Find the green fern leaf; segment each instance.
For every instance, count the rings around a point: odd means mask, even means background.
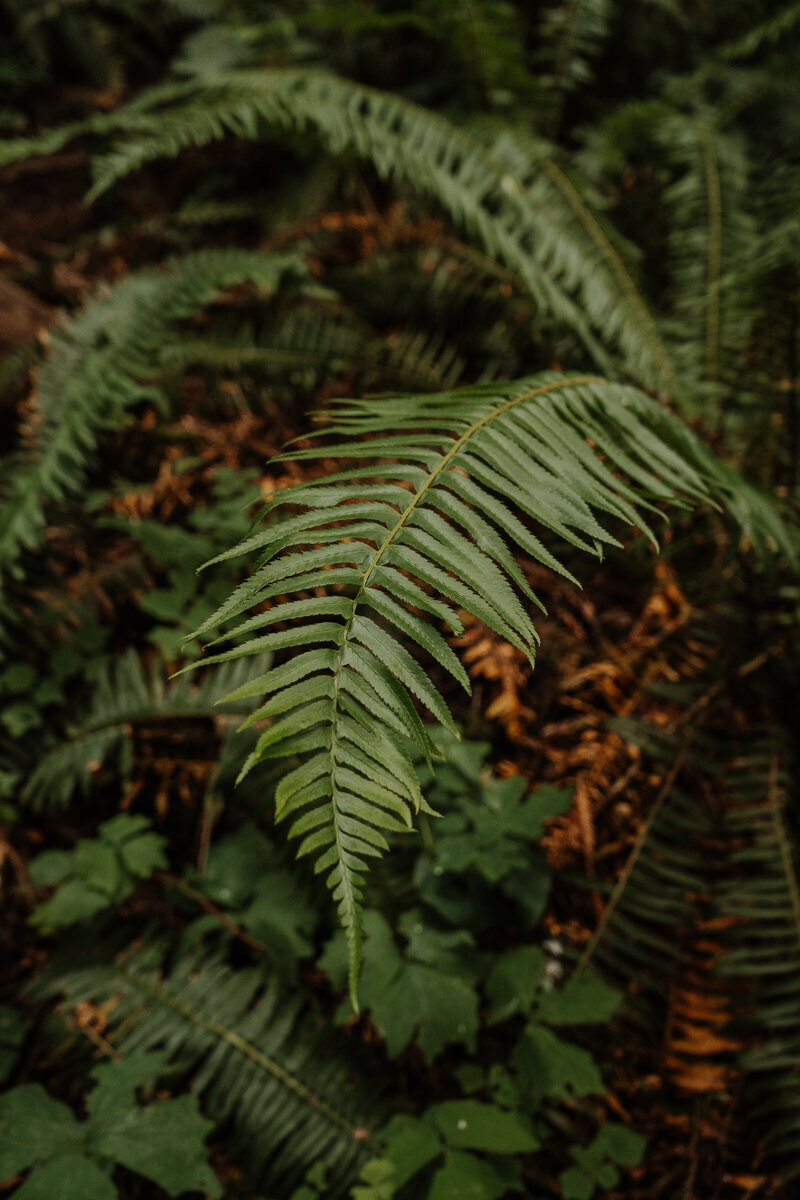
[[[412,701],[420,702],[444,727],[455,729],[445,702],[404,642],[438,661],[464,684],[465,676],[441,635],[408,607],[424,597],[423,611],[458,628],[457,607],[465,607],[534,660],[538,638],[528,608],[537,599],[521,583],[513,558],[519,551],[552,568],[560,563],[523,524],[529,517],[583,550],[599,556],[605,544],[619,544],[599,518],[606,513],[644,526],[642,514],[667,497],[683,504],[723,492],[730,482],[700,442],[644,394],[590,377],[567,378],[551,372],[510,385],[479,385],[456,393],[337,404],[324,449],[295,450],[284,457],[296,461],[335,456],[369,461],[280,493],[266,507],[267,518],[285,504],[303,511],[245,540],[235,551],[264,550],[253,573],[197,632],[200,636],[225,625],[219,642],[282,618],[296,622],[283,631],[250,639],[206,660],[218,663],[277,648],[304,647],[297,675],[289,664],[279,668],[281,689],[264,682],[272,696],[260,714],[274,717],[243,768],[243,775],[264,760],[313,752],[313,772],[293,771],[277,798],[280,816],[291,816],[288,836],[301,838],[298,854],[314,856],[334,895],[349,944],[351,992],[354,1000],[361,944],[361,902],[367,862],[387,848],[386,838],[421,805],[412,757],[432,751]],[[264,600],[312,588],[328,588],[323,603],[290,600],[235,626],[229,623]],[[362,521],[366,505],[373,520]]]

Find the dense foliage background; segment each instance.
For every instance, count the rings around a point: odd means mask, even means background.
[[[332,0],[274,4],[261,0],[0,0],[0,417],[4,434],[0,498],[0,1002],[0,1192],[27,1200],[197,1195],[270,1200],[498,1200],[794,1197],[800,1176],[800,901],[797,804],[800,424],[800,162],[797,143],[799,6],[683,0],[467,0]],[[324,699],[301,689],[296,618],[342,613],[354,578],[329,544],[373,535],[376,512],[412,487],[434,430],[488,427],[490,406],[521,403],[512,381],[533,378],[525,395],[566,397],[494,435],[497,464],[428,524],[429,567],[394,576],[404,608],[379,612],[408,636],[408,657],[351,692],[364,798],[385,809],[371,845],[391,849],[365,876],[358,1012],[348,996],[348,950],[328,888],[274,817],[298,809],[286,773],[299,765]],[[253,569],[258,537],[298,543],[309,573],[249,596],[275,637],[187,675]],[[316,504],[324,477],[366,522],[318,530],[283,502]],[[384,729],[393,723],[418,737],[413,767]],[[495,563],[520,587],[525,615],[504,595]],[[312,808],[291,830],[307,837],[319,824]],[[288,762],[270,756],[282,728]],[[256,530],[249,555],[227,553]],[[495,502],[502,486],[522,518]]]

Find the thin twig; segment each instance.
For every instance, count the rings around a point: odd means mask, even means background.
[[[240,926],[226,913],[211,901],[209,897],[180,878],[169,873],[161,871],[154,871],[153,878],[167,886],[174,888],[200,905],[208,914],[213,916],[233,935],[260,953],[269,954],[270,950],[268,946],[250,934]]]

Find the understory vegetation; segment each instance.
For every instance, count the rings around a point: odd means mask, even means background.
[[[748,0],[731,12],[709,0],[404,0],[0,0],[0,897],[0,1195],[29,1200],[225,1197],[231,1200],[791,1200],[800,1185],[800,901],[797,745],[800,600],[800,164],[798,148],[800,5]]]

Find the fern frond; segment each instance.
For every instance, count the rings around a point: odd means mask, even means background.
[[[557,197],[558,207],[541,203],[529,186],[464,129],[400,97],[342,79],[310,71],[274,70],[232,72],[210,79],[154,88],[114,114],[116,140],[112,150],[96,159],[94,197],[108,189],[116,180],[158,157],[172,157],[188,146],[208,144],[230,134],[254,140],[271,128],[314,132],[332,154],[350,152],[369,159],[381,176],[397,178],[434,199],[493,256],[520,274],[543,316],[569,329],[584,345],[598,367],[613,373],[617,350],[629,375],[642,385],[670,389],[663,349],[657,349],[651,322],[642,323],[642,313],[595,242],[577,234],[574,206]]]
[[[740,1028],[754,1030],[759,1043],[741,1055],[740,1065],[748,1077],[743,1096],[748,1115],[764,1132],[763,1144],[767,1159],[782,1179],[800,1176],[800,1022],[800,879],[796,846],[787,822],[787,803],[792,786],[788,754],[773,735],[748,748],[734,760],[726,784],[726,821],[734,848],[730,860],[739,869],[719,894],[720,913],[734,920],[735,939],[719,965],[721,975],[754,983]]]
[[[718,54],[721,59],[728,62],[748,57],[764,47],[779,44],[784,39],[788,39],[795,35],[800,23],[800,3],[788,3],[778,11],[734,41],[722,47]]]
[[[345,1059],[302,1012],[300,998],[285,999],[260,968],[231,969],[216,953],[191,951],[166,968],[162,965],[162,947],[137,944],[106,965],[55,972],[30,990],[34,996],[62,996],[61,1009],[87,1002],[105,1006],[110,1021],[105,1033],[117,1054],[139,1053],[158,1048],[165,1051],[175,1073],[186,1075],[204,1110],[231,1137],[227,1145],[279,1194],[288,1195],[306,1172],[309,1162],[325,1161],[332,1197],[340,1196],[376,1143],[369,1130],[382,1114],[377,1086],[366,1083],[376,1072],[357,1072],[351,1047]]]
[[[697,904],[693,896],[708,886],[709,866],[708,847],[715,833],[712,815],[688,795],[673,788],[674,776],[670,776],[643,824],[627,862],[619,876],[594,935],[579,959],[575,974],[581,974],[592,958],[622,981],[635,981],[642,990],[662,997],[683,954],[676,935],[690,923]]]
[[[670,229],[672,303],[680,328],[677,332],[684,349],[680,356],[687,381],[702,380],[711,385],[733,381],[749,333],[754,307],[752,294],[743,286],[755,241],[755,226],[745,206],[747,172],[744,150],[734,137],[721,131],[705,112],[677,113],[662,118],[657,125],[657,142],[678,176],[664,194]]]
[[[610,321],[619,321],[619,328],[614,335],[623,345],[626,329],[636,332],[649,360],[657,365],[662,387],[675,388],[674,368],[646,302],[637,286],[627,262],[635,253],[630,243],[626,245],[597,212],[597,197],[587,198],[588,186],[578,183],[559,161],[559,149],[548,142],[506,127],[484,123],[473,127],[476,135],[522,184],[527,194],[538,207],[551,213],[551,241],[541,249],[556,264],[565,279],[591,269],[594,289],[604,293]]]
[[[454,386],[462,376],[464,363],[456,348],[440,337],[410,330],[386,340],[343,315],[318,309],[288,313],[277,325],[257,331],[239,327],[228,336],[210,334],[200,339],[183,338],[164,348],[160,359],[168,369],[183,372],[190,366],[210,366],[214,368],[256,370],[269,376],[288,377],[292,383],[302,380],[313,381],[346,370],[355,374],[364,390],[386,383],[415,392]]]
[[[564,95],[586,84],[592,77],[591,61],[598,53],[607,34],[610,5],[609,0],[561,0],[545,13],[541,34],[543,43],[547,45],[552,86],[559,103],[558,119]]]
[[[507,105],[516,97],[530,97],[537,89],[538,84],[528,71],[525,59],[525,34],[519,10],[506,0],[466,0],[461,5],[444,8],[434,0],[427,0],[421,7],[441,39],[447,56],[455,56],[468,83],[476,84],[481,104]],[[459,80],[459,92],[464,92],[464,78]]]
[[[36,545],[45,521],[44,501],[63,499],[78,490],[85,477],[87,465],[102,435],[123,425],[125,411],[135,403],[161,396],[156,380],[161,346],[171,337],[174,323],[190,316],[210,302],[223,289],[236,283],[251,282],[269,292],[305,281],[303,266],[294,256],[235,250],[199,251],[161,272],[146,271],[125,279],[104,298],[100,298],[52,338],[50,353],[38,376],[33,444],[12,463],[0,495],[0,580],[14,570],[22,550]]]
[[[300,512],[249,537],[213,562],[258,552],[255,571],[196,633],[228,626],[217,642],[240,639],[232,649],[211,655],[207,663],[229,662],[256,653],[296,648],[303,652],[248,685],[249,692],[271,696],[246,722],[272,718],[242,772],[271,759],[304,756],[303,763],[283,778],[276,791],[276,818],[290,820],[289,837],[301,839],[298,856],[313,855],[335,897],[349,945],[351,990],[354,995],[361,945],[361,898],[367,861],[387,849],[386,834],[407,829],[422,803],[410,749],[429,758],[435,749],[412,701],[419,700],[446,729],[455,729],[443,697],[402,642],[408,639],[468,689],[467,673],[441,634],[414,609],[462,631],[456,609],[465,607],[533,661],[537,637],[528,609],[538,602],[513,557],[516,552],[574,578],[529,526],[531,520],[577,548],[599,556],[606,544],[619,544],[598,517],[617,518],[647,530],[644,515],[656,500],[689,503],[720,489],[714,461],[694,437],[654,402],[635,390],[588,377],[567,378],[551,372],[509,385],[482,385],[440,395],[343,402],[337,406],[324,448],[294,451],[285,458],[305,461],[319,457],[357,460],[360,464],[281,492],[267,506],[268,513],[287,503]],[[231,626],[247,610],[280,596],[311,592],[316,595],[282,603]],[[270,633],[269,626],[289,621],[293,625]]]
[[[115,753],[123,777],[129,773],[133,728],[143,723],[183,719],[206,719],[219,723],[238,717],[245,718],[255,705],[255,701],[242,699],[222,711],[216,707],[231,691],[245,682],[248,674],[241,663],[228,664],[209,674],[199,687],[189,687],[186,678],[167,684],[157,663],[147,672],[135,651],[129,650],[115,665],[99,677],[89,710],[68,729],[65,737],[41,748],[36,766],[26,780],[22,792],[22,799],[36,808],[65,807],[79,788],[87,792],[93,773]],[[269,665],[269,655],[260,664],[264,671]]]

